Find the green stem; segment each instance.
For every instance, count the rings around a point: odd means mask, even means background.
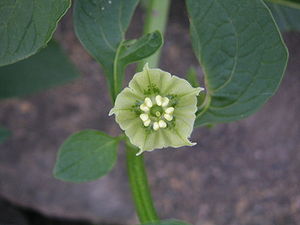
[[[151,0],[147,1],[147,9],[145,22],[144,29],[143,33],[145,34],[158,30],[163,34],[164,34],[168,19],[168,14],[170,6],[170,0]],[[142,70],[143,67],[146,62],[148,62],[150,67],[157,67],[159,63],[160,53],[161,55],[161,50],[158,50],[157,52],[150,57],[140,62],[137,69],[138,71]]]
[[[138,149],[130,144],[128,140],[126,147],[126,154],[128,173],[132,194],[138,216],[141,223],[151,222],[160,220],[155,209],[150,190],[148,183],[147,176],[145,168],[143,155],[136,156]],[[164,34],[165,29],[167,21],[169,8],[170,4],[170,0],[148,0],[147,11],[144,30],[144,34],[157,30]],[[160,49],[158,52],[147,59],[139,63],[137,70],[139,71],[144,65],[146,61],[153,67],[157,67],[159,61],[160,53]]]
[[[125,65],[122,64],[117,62],[117,61],[119,57],[120,50],[122,45],[120,44],[117,50],[114,63],[114,67],[113,72],[114,70],[113,76],[114,76],[113,80],[114,80],[113,88],[113,92],[112,97],[114,103],[117,95],[121,92],[122,88],[123,79],[125,71]]]
[[[134,202],[136,207],[137,214],[141,223],[152,222],[159,220],[159,218],[155,209],[152,198],[150,189],[148,183],[147,176],[144,164],[144,160],[143,155],[136,156],[138,149],[128,143],[126,145],[126,149],[127,167],[130,184]]]

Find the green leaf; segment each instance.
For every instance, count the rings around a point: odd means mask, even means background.
[[[11,132],[5,128],[0,126],[0,144],[4,142],[11,134]]]
[[[140,224],[143,225],[192,225],[190,224],[182,221],[176,220],[164,220],[162,221],[152,222]]]
[[[268,5],[281,31],[285,32],[286,31],[300,31],[300,9],[297,9],[270,3]]]
[[[67,57],[56,42],[51,41],[48,46],[37,54],[25,60],[18,62],[14,64],[5,66],[0,68],[0,98],[16,97],[26,95],[52,87],[56,85],[63,84],[79,76],[78,72],[74,68]]]
[[[270,2],[283,5],[286,6],[294,8],[296,8],[300,9],[300,0],[267,0]]]
[[[120,64],[126,65],[140,60],[146,58],[150,56],[154,53],[160,48],[163,43],[163,38],[160,32],[158,31],[154,31],[154,32],[147,34],[136,40],[123,41],[122,46],[119,55],[118,60]]]
[[[269,10],[261,0],[228,0],[224,1],[218,0],[214,1],[198,0],[187,0],[187,6],[190,19],[190,25],[193,48],[204,72],[207,95],[205,101],[199,108],[195,125],[197,126],[201,125],[227,122],[237,120],[249,116],[260,108],[276,91],[281,81],[287,63],[288,53]]]
[[[77,182],[83,182],[95,180],[109,172],[113,167],[116,161],[117,155],[117,149],[118,143],[117,139],[109,136],[102,132],[94,130],[85,130],[74,134],[69,137],[62,145],[59,150],[57,161],[54,170],[54,176],[59,179],[66,181]]]
[[[37,0],[39,1],[31,0],[1,0],[0,7],[0,66],[13,63],[28,57],[36,53],[40,48],[44,47],[51,38],[53,33],[56,29],[57,23],[66,12],[71,4],[71,0]]]
[[[89,53],[101,64],[108,79],[112,96],[114,100],[117,94],[117,93],[121,88],[120,79],[123,75],[119,69],[117,63],[118,56],[123,42],[125,39],[125,33],[131,20],[134,11],[139,1],[137,0],[114,0],[110,1],[96,0],[89,0],[81,1],[79,0],[75,2],[74,13],[74,17],[75,31],[78,38]]]

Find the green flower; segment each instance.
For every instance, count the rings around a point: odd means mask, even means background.
[[[109,115],[115,114],[117,122],[128,137],[132,144],[138,146],[140,150],[138,155],[145,151],[150,151],[161,148],[170,147],[192,146],[196,144],[188,140],[192,132],[195,119],[195,113],[197,109],[197,99],[196,97],[203,88],[194,88],[185,80],[159,69],[149,69],[148,64],[146,64],[141,72],[135,74],[128,87],[126,88],[117,96],[114,108],[110,111]]]

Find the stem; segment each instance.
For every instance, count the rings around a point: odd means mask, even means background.
[[[147,174],[145,168],[143,155],[135,156],[138,150],[135,146],[131,145],[128,140],[126,144],[126,151],[127,167],[129,179],[130,184],[133,198],[138,217],[141,223],[151,222],[158,221],[159,218],[155,209],[150,190],[147,178]],[[148,0],[147,10],[145,23],[144,30],[144,34],[157,30],[164,34],[165,29],[167,21],[169,8],[170,4],[170,0]],[[141,61],[138,66],[137,70],[139,71],[144,65],[146,61],[153,67],[157,67],[159,61],[160,53],[160,49],[157,52],[146,60]]]
[[[166,25],[167,23],[168,15],[170,4],[170,0],[149,0],[147,3],[147,9],[145,21],[144,29],[143,33],[145,34],[158,30],[163,34],[164,34]],[[143,67],[146,62],[148,62],[150,67],[157,67],[159,63],[160,53],[161,55],[161,49],[154,54],[150,57],[141,61],[138,66],[137,70],[140,71]]]
[[[138,149],[127,142],[126,147],[126,151],[127,167],[133,198],[136,208],[137,214],[141,223],[149,222],[153,222],[159,220],[153,202],[150,189],[148,183],[147,176],[144,164],[144,160],[143,155],[136,156]]]
[[[116,52],[116,54],[113,65],[113,82],[114,80],[113,87],[113,92],[112,96],[113,102],[115,102],[117,95],[121,92],[122,88],[122,85],[124,77],[126,65],[125,65],[122,63],[118,62],[119,56],[122,46],[122,44],[120,44]],[[124,37],[123,39],[122,43],[124,41]]]

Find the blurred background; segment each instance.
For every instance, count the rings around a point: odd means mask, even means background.
[[[192,140],[198,142],[196,146],[189,148],[159,150],[145,155],[151,185],[156,205],[161,217],[182,219],[195,225],[295,225],[300,224],[300,124],[298,119],[300,114],[300,60],[300,33],[288,32],[283,35],[290,52],[290,59],[286,74],[276,95],[256,114],[242,121],[214,126],[210,128],[202,127],[194,130]],[[111,104],[102,70],[83,48],[75,36],[72,25],[71,10],[69,10],[56,31],[55,36],[82,76],[66,85],[25,97],[0,101],[0,124],[11,130],[11,135],[0,147],[0,224],[35,225],[89,224],[114,225],[124,225],[137,223],[128,185],[124,156],[124,149],[120,149],[117,165],[109,175],[97,181],[81,184],[74,184],[62,182],[53,178],[52,173],[57,151],[62,142],[71,134],[82,129],[98,129],[116,136],[120,131],[113,118],[108,116]],[[201,80],[202,74],[201,69],[193,54],[189,38],[188,23],[183,1],[176,0],[172,2],[160,67],[164,70],[183,77],[191,66],[195,66]],[[129,38],[138,37],[142,31],[141,19],[144,15],[143,9],[138,8],[128,33]],[[134,74],[135,69],[132,65],[127,71],[128,79]]]

